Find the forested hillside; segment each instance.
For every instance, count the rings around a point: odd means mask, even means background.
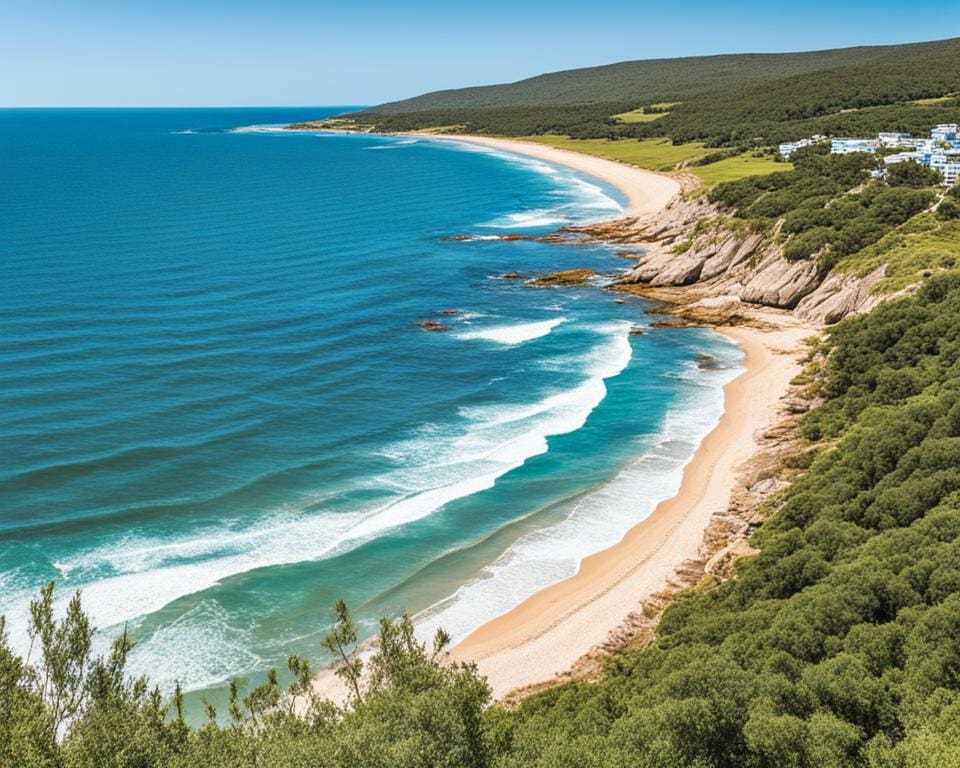
[[[272,677],[264,686],[235,696],[227,723],[191,731],[178,715],[179,697],[168,707],[145,681],[127,681],[122,670],[129,643],[121,637],[110,657],[90,663],[88,626],[76,600],[61,624],[55,620],[47,593],[34,606],[35,651],[28,664],[0,644],[0,765],[73,768],[395,766],[611,768],[615,766],[782,768],[786,766],[953,767],[960,759],[960,276],[947,275],[929,280],[916,294],[841,323],[812,355],[807,377],[824,401],[800,422],[810,446],[790,464],[810,467],[790,488],[752,542],[761,553],[738,564],[737,577],[714,588],[694,590],[668,608],[652,645],[612,656],[601,683],[573,682],[528,698],[518,709],[486,706],[489,690],[470,667],[441,665],[433,650],[413,642],[409,621],[383,622],[380,653],[369,662],[370,675],[356,687],[351,711],[309,700],[309,667],[291,659],[300,714]],[[342,606],[329,645],[350,654],[357,637]],[[352,662],[341,667],[352,689],[357,669]]]
[[[960,39],[936,42],[786,54],[752,54],[638,61],[548,74],[515,83],[438,92],[376,107],[353,116],[362,124],[384,130],[407,130],[439,126],[467,131],[508,135],[562,134],[578,138],[598,137],[623,138],[669,137],[676,142],[702,141],[711,146],[760,146],[821,132],[831,134],[904,130],[919,132],[940,121],[955,121],[959,102],[916,103],[960,93]],[[665,113],[660,119],[643,122],[621,122],[612,116],[638,108]]]
[[[738,54],[629,61],[595,67],[544,74],[514,83],[439,91],[379,106],[372,111],[383,113],[417,112],[436,109],[568,105],[623,101],[642,103],[671,102],[682,96],[687,97],[723,89],[850,65],[861,65],[905,55],[925,57],[948,43],[938,43],[848,48],[810,52],[775,54]]]

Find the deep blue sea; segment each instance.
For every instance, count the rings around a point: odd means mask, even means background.
[[[738,373],[740,350],[704,329],[650,329],[649,305],[637,298],[618,303],[601,286],[629,265],[613,248],[491,240],[500,233],[546,234],[566,223],[613,217],[621,210],[619,193],[599,182],[546,163],[454,143],[409,138],[284,132],[263,127],[341,112],[342,108],[211,110],[0,110],[0,601],[14,648],[25,649],[28,602],[41,584],[56,578],[62,599],[77,588],[99,629],[98,648],[126,624],[138,641],[130,665],[167,689],[178,679],[195,696],[216,695],[229,677],[257,677],[295,652],[323,661],[320,645],[334,600],[346,599],[368,635],[382,614],[414,613],[425,632],[439,622],[458,638],[538,590],[575,572],[582,557],[612,544],[678,486],[684,463],[722,413],[722,385]],[[528,275],[576,267],[591,267],[602,277],[577,288],[536,288],[494,276],[513,270]],[[426,332],[415,324],[427,318],[445,322],[449,332]]]

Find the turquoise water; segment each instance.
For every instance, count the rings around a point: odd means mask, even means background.
[[[412,611],[426,631],[440,622],[457,638],[537,590],[575,572],[581,557],[613,543],[677,487],[683,464],[722,412],[722,385],[736,374],[741,352],[706,330],[660,329],[629,335],[652,320],[639,298],[618,304],[600,286],[629,264],[609,248],[491,240],[503,233],[547,234],[565,223],[609,217],[620,211],[619,193],[602,184],[546,163],[445,142],[381,137],[286,133],[261,127],[332,113],[332,109],[0,111],[0,449],[0,601],[15,647],[24,648],[28,600],[42,582],[58,579],[62,596],[78,588],[100,631],[99,644],[126,624],[139,641],[130,664],[167,688],[178,678],[189,691],[213,696],[231,676],[257,676],[295,652],[318,659],[331,603],[344,597],[369,633],[380,615]],[[529,274],[586,266],[605,276],[582,288],[538,289],[492,276],[513,270]],[[415,322],[434,317],[451,326],[446,333],[425,333]],[[467,243],[443,239],[461,233],[480,237]]]

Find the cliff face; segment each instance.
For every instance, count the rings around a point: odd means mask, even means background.
[[[612,223],[587,229],[589,234],[620,242],[645,244],[645,252],[621,282],[659,287],[697,285],[698,292],[707,297],[734,296],[745,302],[794,310],[801,319],[811,322],[828,324],[836,322],[849,314],[868,311],[882,299],[870,290],[885,275],[882,267],[865,277],[838,273],[822,274],[813,260],[790,261],[784,258],[781,247],[766,236],[731,229],[724,224],[717,208],[702,198],[687,201],[677,197],[655,220]]]

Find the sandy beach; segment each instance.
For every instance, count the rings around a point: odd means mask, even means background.
[[[758,321],[755,326],[720,327],[715,330],[736,342],[745,351],[744,372],[724,387],[725,410],[716,428],[707,436],[685,468],[680,489],[675,496],[660,503],[649,516],[636,524],[618,544],[583,559],[576,575],[541,590],[510,611],[480,626],[451,650],[452,658],[477,663],[480,672],[488,678],[496,698],[562,678],[582,658],[604,642],[645,600],[668,586],[678,567],[701,554],[705,532],[713,515],[726,512],[743,467],[758,450],[762,433],[777,420],[791,380],[800,372],[801,341],[817,331],[785,310],[748,310]],[[656,216],[682,188],[670,177],[601,158],[518,140],[474,136],[442,135],[430,138],[474,143],[563,165],[615,185],[627,198],[626,217]],[[316,677],[316,688],[325,695],[338,699],[345,693],[340,682],[328,669]]]
[[[624,212],[625,216],[638,217],[657,213],[662,210],[673,197],[681,191],[681,184],[672,177],[639,168],[615,161],[527,141],[480,136],[449,135],[431,135],[431,138],[471,143],[505,151],[517,153],[565,166],[577,171],[602,180],[618,188],[628,198]]]
[[[708,435],[684,470],[681,487],[677,495],[659,504],[651,515],[633,527],[617,545],[582,560],[577,575],[539,591],[509,612],[479,627],[453,649],[453,658],[476,662],[498,699],[515,690],[556,679],[607,637],[645,598],[664,589],[679,564],[697,557],[712,515],[726,511],[741,468],[758,449],[758,435],[775,421],[791,380],[801,371],[798,359],[801,342],[816,330],[798,321],[789,312],[762,312],[764,329],[742,326],[716,329],[739,344],[745,353],[744,372],[725,387],[725,410],[717,427]],[[629,202],[624,214],[633,217],[656,215],[681,189],[676,179],[613,161],[528,142],[500,138],[450,136],[458,141],[466,141],[559,163],[619,187]]]
[[[633,527],[617,545],[586,558],[575,576],[540,591],[509,612],[481,626],[453,649],[454,658],[476,662],[499,698],[516,689],[551,680],[569,669],[575,662],[608,637],[631,611],[637,610],[645,598],[664,589],[679,564],[698,556],[705,530],[713,514],[725,511],[738,478],[738,470],[758,449],[757,435],[775,420],[781,399],[800,367],[795,354],[802,339],[811,334],[811,328],[785,319],[776,331],[741,327],[717,329],[740,345],[745,353],[745,372],[725,387],[725,410],[717,427],[708,435],[686,467],[679,494],[659,504],[651,515]]]

